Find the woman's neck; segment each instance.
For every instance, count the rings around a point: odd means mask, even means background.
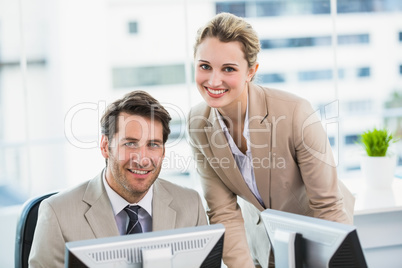
[[[227,106],[218,108],[219,113],[222,115],[225,121],[229,121],[229,124],[240,125],[244,125],[245,117],[247,109],[248,99],[248,86],[246,83],[246,87],[240,97]]]

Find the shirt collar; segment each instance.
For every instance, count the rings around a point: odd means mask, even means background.
[[[106,180],[106,169],[105,169],[102,176],[103,180],[103,183],[112,206],[113,211],[115,216],[121,211],[128,205],[138,205],[142,207],[151,217],[152,215],[152,206],[153,190],[153,186],[152,184],[145,196],[137,203],[131,204],[129,203],[122,197],[111,188]]]
[[[245,119],[243,134],[243,135],[246,139],[248,143],[250,139],[249,132],[249,107],[248,98],[247,100],[247,105]]]

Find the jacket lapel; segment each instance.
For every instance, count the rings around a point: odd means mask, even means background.
[[[85,212],[85,217],[87,220],[94,233],[96,238],[112,236],[118,236],[119,234],[110,201],[106,192],[103,185],[102,176],[103,172],[89,182],[87,189],[83,197],[83,202],[87,203],[90,207],[86,213]]]
[[[213,159],[209,159],[213,167],[219,174],[223,172],[226,176],[220,178],[224,181],[226,185],[231,185],[238,190],[238,193],[244,193],[249,190],[242,176],[240,171],[237,166],[235,160],[233,156],[227,140],[218,120],[217,115],[217,109],[211,108],[209,117],[208,119],[209,125],[205,126],[204,128],[212,153]]]
[[[225,135],[218,121],[216,108],[211,108],[209,117],[208,119],[209,125],[205,126],[204,130],[208,139],[212,153],[214,168],[218,174],[224,174],[224,176],[220,176],[222,180],[228,186],[238,195],[252,203],[257,207],[262,209],[262,207],[249,188],[244,180],[242,175],[236,163],[232,153]],[[218,165],[222,162],[222,166]]]
[[[152,210],[153,210],[152,214],[153,221],[152,225],[152,230],[155,231],[163,230],[174,229],[176,225],[176,210],[170,206],[173,199],[173,196],[161,185],[157,179],[154,183],[153,193]]]
[[[263,200],[265,208],[269,208],[271,206],[270,201],[270,188],[272,161],[271,149],[272,135],[272,124],[268,120],[268,108],[265,94],[262,89],[250,83],[249,96],[249,107],[249,128],[251,144],[250,144],[253,160],[253,165],[256,183],[259,193]]]

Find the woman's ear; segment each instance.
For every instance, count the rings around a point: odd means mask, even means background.
[[[107,159],[109,158],[109,142],[107,136],[103,135],[102,134],[101,139],[100,146],[101,152],[104,158]]]
[[[255,75],[257,71],[259,66],[258,62],[256,62],[253,66],[249,68],[247,79],[247,82],[250,82],[253,78]]]

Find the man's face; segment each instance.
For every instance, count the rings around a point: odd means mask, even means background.
[[[161,122],[136,115],[130,115],[126,113],[120,113],[118,119],[118,131],[110,141],[106,136],[102,136],[101,145],[102,155],[108,159],[106,174],[106,179],[111,188],[130,203],[136,203],[142,199],[157,178],[160,172],[164,156],[163,129]]]

